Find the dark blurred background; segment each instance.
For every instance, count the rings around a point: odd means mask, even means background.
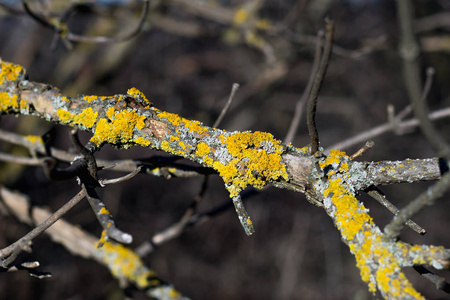
[[[220,112],[235,81],[241,85],[230,110],[220,127],[229,130],[269,131],[282,141],[288,130],[296,104],[304,89],[311,73],[317,31],[324,28],[324,18],[328,16],[335,21],[335,46],[318,104],[317,121],[322,146],[326,148],[387,121],[387,105],[392,104],[398,112],[408,104],[401,69],[402,62],[398,53],[399,35],[395,0],[277,0],[255,1],[221,0],[150,0],[150,10],[142,33],[127,42],[105,44],[73,43],[72,50],[55,41],[55,33],[42,26],[25,13],[19,1],[1,0],[0,5],[0,58],[24,66],[32,80],[54,85],[70,96],[81,94],[111,95],[125,92],[131,87],[139,88],[158,108],[212,125]],[[246,237],[232,209],[188,230],[180,237],[161,246],[145,262],[165,280],[193,299],[372,299],[360,277],[355,261],[324,211],[308,203],[302,194],[269,188],[248,199],[246,206],[255,224],[256,234]],[[122,299],[123,293],[107,269],[92,261],[74,256],[44,235],[35,240],[33,253],[23,255],[22,260],[39,260],[43,271],[52,272],[54,278],[38,280],[23,272],[0,274],[0,299]],[[134,236],[134,247],[179,219],[201,189],[202,178],[168,179],[139,175],[128,182],[109,186],[100,192],[120,228]],[[414,0],[417,35],[422,47],[421,62],[424,78],[426,67],[434,67],[436,73],[428,100],[432,111],[449,106],[450,74],[450,2],[445,0]],[[68,22],[71,32],[87,36],[124,36],[136,27],[143,4],[139,1],[43,1],[27,1],[35,13],[47,17],[60,17],[78,2]],[[1,184],[29,195],[35,205],[44,205],[56,210],[80,189],[75,182],[52,182],[46,178],[41,169],[1,163]],[[434,153],[417,129],[400,135],[392,131],[373,138],[376,147],[364,154],[361,160],[391,160],[433,157]],[[402,239],[408,242],[450,246],[448,235],[450,206],[447,195],[414,219],[429,232],[423,237],[405,228]],[[24,134],[43,134],[54,125],[32,117],[2,116],[1,128]],[[394,204],[401,207],[427,188],[429,182],[389,186],[382,189]],[[67,220],[98,236],[102,230],[86,201],[65,216]],[[198,210],[205,211],[229,200],[220,177],[213,175]],[[0,246],[7,246],[31,229],[10,216],[3,216],[0,220]],[[116,150],[106,146],[96,157],[106,159],[142,158],[163,153],[141,148]],[[411,281],[429,300],[448,297],[411,270],[405,270]],[[361,198],[370,209],[377,223],[382,226],[391,219],[391,214],[362,193]],[[67,127],[56,126],[54,145],[64,149],[70,148]],[[301,148],[309,143],[304,116],[292,144]],[[244,25],[240,24],[235,13],[249,5],[257,7]],[[1,143],[1,151],[27,154],[26,150]],[[448,137],[450,122],[444,119],[436,123],[440,131]],[[115,177],[118,173],[102,173],[101,177]],[[345,150],[352,154],[362,143]],[[82,134],[83,141],[88,141],[90,134]],[[138,300],[145,297],[136,292]]]

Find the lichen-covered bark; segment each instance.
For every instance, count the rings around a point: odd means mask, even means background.
[[[322,198],[325,209],[341,233],[342,239],[349,247],[356,260],[363,281],[368,283],[370,292],[374,292],[378,289],[385,299],[425,299],[415,290],[402,271],[402,267],[411,266],[415,264],[423,264],[432,265],[440,270],[444,267],[442,262],[450,257],[450,251],[442,247],[431,246],[411,245],[398,241],[388,240],[376,225],[363,204],[356,199],[355,195],[357,191],[352,184],[352,175],[349,171],[350,158],[345,153],[338,150],[333,150],[328,157],[321,159],[319,163],[322,170],[326,170],[323,174],[319,174],[315,187],[316,191]]]
[[[1,113],[29,114],[92,132],[90,142],[93,147],[100,147],[106,143],[125,148],[137,145],[157,149],[180,156],[216,170],[224,181],[231,198],[236,199],[241,191],[248,186],[261,188],[269,184],[305,193],[311,202],[323,206],[339,230],[343,240],[349,247],[355,258],[363,280],[368,283],[370,291],[374,292],[378,289],[386,299],[420,299],[424,298],[411,286],[400,268],[417,264],[430,264],[437,268],[441,268],[450,255],[449,251],[441,247],[412,245],[386,239],[383,233],[374,223],[366,208],[355,196],[357,191],[373,185],[438,179],[441,175],[438,159],[410,160],[395,162],[364,163],[351,161],[344,153],[337,150],[331,151],[330,155],[318,159],[310,155],[308,147],[299,149],[282,143],[269,133],[261,132],[230,132],[206,126],[199,122],[186,119],[174,114],[157,109],[141,92],[134,88],[129,89],[125,95],[103,96],[87,96],[72,98],[63,95],[54,87],[29,81],[25,78],[25,71],[19,66],[1,61],[0,84],[0,109]],[[251,227],[251,219],[245,220]]]

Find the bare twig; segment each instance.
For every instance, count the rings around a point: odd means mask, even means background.
[[[396,215],[400,212],[397,207],[391,203],[379,189],[375,187],[372,187],[366,190],[367,194],[376,200],[385,207],[392,213]],[[408,220],[405,224],[416,232],[422,235],[426,234],[426,230],[411,220]]]
[[[0,257],[3,267],[7,267],[11,263],[12,263],[20,252],[24,250],[30,250],[30,244],[32,240],[43,232],[47,229],[57,221],[71,209],[76,205],[85,197],[85,193],[81,190],[80,192],[49,217],[35,228],[23,237],[14,243],[4,249],[0,250]]]
[[[139,22],[135,29],[121,37],[103,37],[105,36],[90,37],[71,33],[66,23],[61,22],[51,22],[44,17],[40,16],[33,12],[28,4],[28,0],[21,0],[25,11],[36,21],[45,27],[49,28],[55,31],[58,35],[58,37],[62,39],[66,46],[71,47],[70,42],[100,43],[114,43],[123,42],[131,39],[138,35],[142,30],[146,20],[148,13],[150,4],[150,0],[143,0],[143,7]]]
[[[0,153],[0,161],[10,162],[13,163],[25,165],[36,166],[40,165],[40,161],[38,159],[27,157],[20,156],[8,154],[6,153]]]
[[[124,176],[118,178],[110,179],[100,179],[99,182],[100,185],[103,186],[110,184],[114,184],[120,182],[126,181],[134,177],[141,171],[142,167],[143,166],[138,166],[134,171]]]
[[[414,270],[416,271],[425,278],[434,284],[435,284],[436,288],[450,294],[450,285],[445,278],[439,276],[433,273],[423,266],[418,265],[414,265],[416,266],[413,266]]]
[[[426,79],[424,87],[421,98],[421,101],[426,101],[426,97],[427,98],[432,86],[434,74],[435,74],[435,69],[432,67],[428,67],[426,71]]]
[[[223,108],[220,114],[213,125],[214,128],[217,128],[222,121],[224,117],[228,111],[232,102],[234,98],[234,96],[239,87],[239,84],[237,83],[233,83],[231,92],[228,99],[226,104]]]
[[[294,115],[284,141],[286,143],[290,143],[294,138],[298,129],[302,115],[305,104],[308,100],[314,80],[316,74],[318,69],[321,55],[322,42],[322,38],[324,34],[324,31],[319,31],[317,35],[316,41],[316,45],[314,55],[314,59],[309,79],[305,88],[302,95],[297,102],[295,108]]]
[[[315,122],[315,115],[318,95],[324,79],[328,65],[329,60],[331,52],[333,39],[333,30],[334,25],[332,21],[327,19],[326,22],[326,29],[325,38],[326,42],[324,48],[321,60],[316,74],[315,75],[314,81],[308,101],[307,108],[307,124],[310,137],[312,142],[311,147],[311,154],[316,155],[319,149],[319,138],[318,133]]]
[[[389,224],[385,226],[384,231],[387,238],[391,239],[395,239],[399,236],[402,229],[405,223],[425,207],[432,204],[435,200],[442,196],[444,193],[450,189],[450,173],[447,173],[436,183],[425,192],[420,195],[412,201],[397,214]]]
[[[344,150],[355,145],[376,137],[392,130],[398,129],[401,131],[419,126],[420,122],[417,118],[413,118],[408,120],[401,122],[396,121],[394,129],[392,122],[387,122],[383,124],[363,132],[348,139],[340,142],[331,146],[326,148],[324,151],[326,153],[333,149],[340,149]],[[444,109],[438,110],[431,113],[429,115],[430,120],[436,120],[448,117],[450,117],[450,108],[446,108]],[[401,117],[407,116],[406,115],[401,113],[406,111],[409,106],[396,116],[396,120],[401,120]]]
[[[38,261],[35,261],[31,262],[26,262],[22,263],[19,265],[10,265],[6,268],[4,268],[0,267],[0,272],[13,272],[22,270],[26,270],[29,274],[30,276],[35,277],[39,279],[42,279],[52,277],[52,274],[47,272],[39,272],[36,268],[40,265]]]
[[[365,145],[358,150],[357,152],[350,156],[350,157],[352,160],[360,156],[366,151],[374,146],[376,144],[372,141],[367,141]]]

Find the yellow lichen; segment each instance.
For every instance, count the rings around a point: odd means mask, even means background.
[[[111,107],[106,112],[108,119],[102,118],[98,121],[91,141],[98,145],[100,145],[105,142],[113,144],[118,144],[120,143],[125,145],[133,142],[134,129],[141,130],[145,125],[145,116],[139,115],[136,111],[129,109],[117,111]]]
[[[342,157],[346,157],[346,153],[337,149],[332,149],[329,154],[324,161],[319,162],[319,166],[323,169],[324,168],[328,165],[331,165],[335,164],[335,165],[339,164],[341,156]]]
[[[0,84],[3,84],[5,80],[12,81],[16,80],[20,74],[24,70],[20,65],[16,65],[11,63],[5,62],[0,59],[1,65],[0,80]]]
[[[19,103],[20,110],[23,112],[24,111],[28,111],[30,107],[28,102],[24,100],[20,100]]]
[[[88,102],[89,103],[90,103],[95,100],[105,100],[110,98],[112,97],[104,96],[88,95],[86,95],[82,97],[83,100]]]
[[[152,143],[149,140],[145,139],[142,137],[137,137],[133,140],[136,144],[146,147],[147,147]]]
[[[271,28],[272,24],[269,19],[258,19],[256,23],[256,28],[260,29],[261,30],[267,30]]]
[[[191,132],[198,133],[196,134],[201,134],[205,133],[208,129],[203,126],[197,121],[193,121],[183,118],[176,114],[165,112],[159,112],[158,117],[161,119],[165,119],[171,124],[178,127],[179,126],[183,126],[187,128]]]
[[[137,89],[133,87],[127,91],[127,95],[128,94],[132,96],[136,96],[145,101],[148,105],[152,105],[151,101],[149,101],[143,93]]]
[[[248,20],[250,15],[248,9],[245,7],[240,7],[235,13],[234,17],[233,18],[233,23],[237,25],[241,25],[242,24]]]
[[[97,245],[96,254],[103,259],[111,271],[112,275],[118,278],[125,278],[132,283],[137,284],[135,285],[141,289],[149,288],[151,285],[149,278],[153,277],[154,278],[156,274],[145,266],[138,255],[130,249],[120,244],[108,241],[106,237],[106,232],[103,230],[102,236]]]
[[[368,283],[370,292],[375,292],[377,287],[388,298],[402,299],[406,297],[413,299],[423,299],[423,297],[415,290],[402,272],[397,259],[391,251],[383,242],[381,232],[375,230],[375,226],[372,219],[363,205],[358,201],[341,175],[348,171],[348,163],[349,158],[342,152],[338,150],[330,151],[329,156],[319,164],[321,168],[325,168],[330,165],[337,166],[340,173],[334,172],[328,172],[328,184],[323,193],[324,196],[329,198],[333,204],[335,208],[332,212],[335,223],[341,233],[342,238],[348,243],[351,251],[355,256],[362,280]],[[372,268],[375,268],[375,274],[372,274]]]
[[[7,112],[8,111],[11,109],[15,109],[19,108],[18,98],[16,94],[13,94],[11,97],[8,92],[0,92],[0,107],[1,111]]]
[[[72,125],[80,125],[85,127],[89,129],[93,127],[97,121],[98,113],[99,112],[94,112],[92,108],[88,107],[78,114],[69,112],[69,111],[62,109],[57,109],[57,114],[59,118],[60,121],[65,124]]]
[[[32,144],[37,146],[44,145],[44,143],[41,136],[33,135],[28,135],[24,137],[26,139],[32,143]]]
[[[186,149],[186,145],[181,141],[177,143],[179,144],[179,145],[184,151]]]
[[[202,142],[197,145],[197,147],[196,154],[203,157],[209,154],[210,150],[210,148],[206,143]]]
[[[104,207],[102,207],[99,213],[102,214],[110,214],[110,212]]]
[[[270,133],[260,132],[238,132],[233,134],[225,136],[225,135],[220,136],[222,142],[226,147],[229,153],[234,159],[229,162],[225,165],[216,161],[209,166],[217,170],[226,184],[231,197],[235,197],[246,187],[250,185],[256,188],[263,188],[268,182],[272,182],[281,178],[288,180],[287,172],[284,164],[281,159],[281,155],[284,150],[280,141],[274,139]]]

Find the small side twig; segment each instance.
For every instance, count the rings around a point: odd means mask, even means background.
[[[435,284],[436,288],[445,292],[446,293],[450,294],[450,285],[445,278],[439,276],[430,271],[426,268],[420,265],[416,265],[414,266],[413,267],[415,271],[416,271],[425,278],[434,284]]]
[[[375,144],[374,142],[370,140],[371,141],[367,141],[363,147],[362,147],[356,152],[352,155],[350,157],[352,160],[360,156],[366,151],[374,146]]]
[[[234,98],[234,96],[238,89],[240,85],[237,83],[233,83],[231,92],[228,99],[226,104],[223,108],[220,114],[213,125],[214,128],[217,128],[222,121],[224,117],[228,111],[232,102]]]
[[[343,150],[363,142],[381,135],[387,132],[394,130],[404,131],[411,128],[418,127],[420,122],[417,118],[413,118],[400,122],[410,111],[410,106],[408,106],[394,118],[396,119],[394,125],[389,121],[385,123],[363,132],[326,148],[324,151],[326,153],[333,149],[339,149]],[[450,116],[450,108],[446,108],[444,109],[438,110],[430,113],[429,116],[430,120],[437,120],[448,117]]]
[[[284,141],[286,144],[292,142],[295,136],[298,129],[305,104],[307,101],[311,91],[312,86],[314,81],[315,75],[317,72],[319,65],[321,54],[322,43],[321,43],[324,33],[321,29],[317,35],[316,44],[313,63],[309,79],[305,88],[302,95],[297,102],[295,108],[294,115]]]
[[[420,211],[426,206],[432,204],[434,200],[442,196],[446,191],[450,190],[450,173],[447,173],[442,176],[443,177],[426,191],[421,194],[402,209],[400,211],[393,219],[389,224],[385,226],[384,231],[388,239],[395,239],[399,236],[401,231],[403,228],[405,223]]]
[[[99,183],[102,187],[109,184],[113,184],[121,182],[126,181],[134,177],[141,171],[142,167],[143,166],[138,166],[134,171],[124,176],[116,178],[110,179],[99,179]]]
[[[39,279],[42,279],[52,277],[52,274],[48,272],[41,272],[36,269],[40,265],[38,261],[34,261],[32,262],[24,262],[19,265],[10,265],[9,267],[5,268],[0,267],[0,272],[14,272],[22,270],[26,270],[29,274],[30,276],[35,277]]]
[[[51,22],[45,18],[33,12],[28,4],[28,0],[22,0],[22,4],[26,13],[33,19],[45,27],[52,29],[63,42],[69,49],[71,46],[71,42],[103,43],[114,43],[123,42],[131,39],[138,35],[142,30],[144,26],[149,10],[150,4],[150,0],[143,0],[143,7],[139,22],[135,29],[121,37],[110,37],[100,36],[92,37],[75,34],[71,32],[68,27],[64,22],[65,21],[62,17],[58,22]],[[67,16],[68,12],[64,15]]]
[[[390,202],[380,190],[376,187],[372,187],[366,190],[367,194],[376,200],[385,207],[392,213],[396,215],[400,212],[398,208]],[[412,220],[408,220],[405,224],[416,232],[422,235],[426,234],[426,230]]]
[[[333,35],[334,24],[330,19],[326,19],[325,45],[319,67],[315,75],[314,81],[308,101],[307,108],[307,124],[310,137],[312,142],[311,147],[311,154],[316,155],[319,150],[319,137],[317,129],[315,122],[315,115],[317,103],[318,95],[324,79],[328,65],[332,47]]]

